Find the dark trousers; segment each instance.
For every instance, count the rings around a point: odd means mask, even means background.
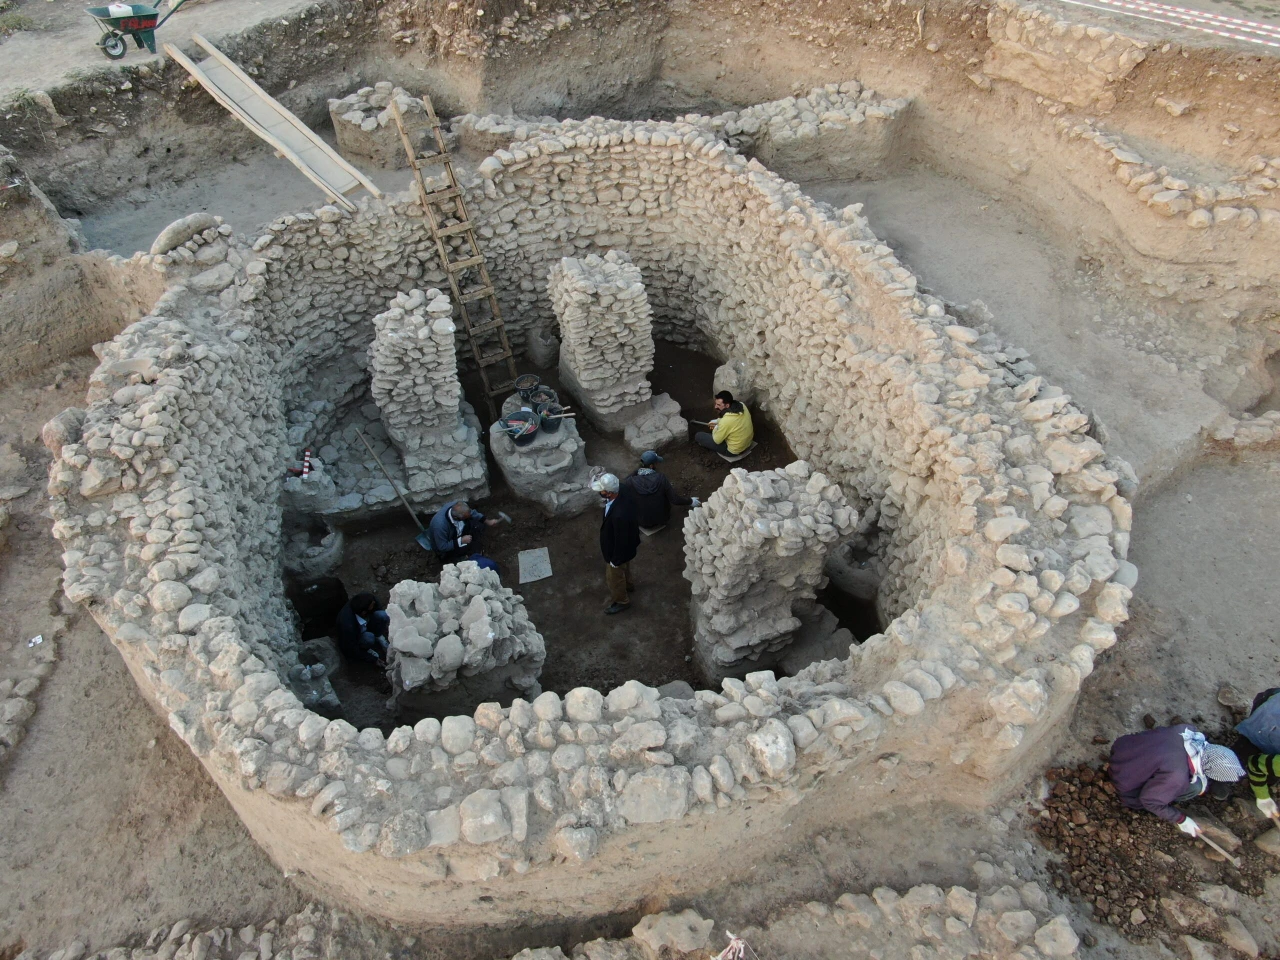
[[[632,586],[628,562],[614,567],[606,561],[605,573],[606,583],[608,587],[611,602],[625,606],[629,604],[628,591]]]
[[[483,522],[477,520],[474,515],[464,520],[464,528],[460,536],[470,535],[472,539],[470,543],[462,547],[458,547],[445,553],[438,554],[442,563],[448,564],[460,562],[467,559],[474,552],[478,550],[481,536],[485,528]]]
[[[385,663],[389,645],[387,636],[389,628],[389,614],[382,610],[371,613],[366,619],[366,625],[361,635],[360,657],[370,663]]]
[[[700,446],[706,449],[720,454],[729,455],[729,450],[726,442],[715,442],[712,434],[704,431],[695,434],[694,441]]]

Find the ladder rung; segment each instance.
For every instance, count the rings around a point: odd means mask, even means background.
[[[459,223],[438,229],[438,235],[442,237],[447,237],[473,230],[473,224],[469,221],[463,221]]]
[[[446,264],[446,269],[452,273],[478,266],[484,263],[484,258],[481,254],[461,260],[452,262]]]
[[[490,366],[507,359],[512,355],[509,349],[505,349],[498,352],[485,356],[481,356],[478,361],[480,366]]]
[[[494,287],[487,285],[486,286],[463,292],[460,297],[461,303],[468,303],[483,299],[488,297],[494,293]]]
[[[514,380],[507,380],[500,383],[492,385],[489,390],[489,396],[496,396],[507,393],[515,388]]]
[[[427,192],[424,195],[428,203],[436,203],[459,196],[459,190],[449,187]]]
[[[500,319],[494,319],[469,327],[469,333],[471,337],[479,336],[502,327],[504,322]]]
[[[451,158],[449,154],[435,153],[430,154],[423,154],[415,158],[415,164],[420,167],[424,164],[431,165],[451,162]]]

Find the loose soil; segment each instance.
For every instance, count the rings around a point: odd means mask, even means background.
[[[547,645],[547,658],[541,677],[542,688],[563,694],[580,685],[608,691],[633,678],[655,687],[678,679],[700,687],[691,660],[690,586],[683,576],[683,508],[674,508],[670,525],[652,537],[644,538],[631,569],[635,587],[630,610],[610,617],[603,614],[608,602],[598,545],[599,511],[593,507],[574,517],[547,518],[535,505],[514,495],[490,457],[491,496],[472,504],[490,518],[504,511],[515,521],[485,530],[482,552],[497,561],[504,584],[519,593]],[[368,590],[385,603],[389,589],[403,579],[438,580],[441,563],[413,540],[418,531],[400,507],[372,524],[348,528],[345,560],[336,574],[350,595]],[[655,393],[667,392],[695,419],[711,418],[711,381],[718,362],[707,355],[659,341],[651,381]],[[359,727],[374,725],[387,730],[420,717],[388,714],[385,702],[390,689],[377,669],[350,665],[333,681],[348,720]],[[690,443],[675,442],[663,450],[660,469],[670,477],[678,493],[705,499],[720,486],[732,467],[721,458]],[[625,477],[640,464],[617,434],[604,434],[580,418],[574,422],[586,443],[587,460]],[[775,469],[796,459],[776,426],[758,411],[753,411],[758,446],[748,459],[733,465],[753,470]],[[551,578],[522,585],[518,583],[518,552],[546,546],[554,573]],[[475,377],[466,378],[467,394],[487,429],[490,421]],[[543,381],[558,389],[561,385],[553,370],[540,370]]]
[[[1171,891],[1194,897],[1201,884],[1223,884],[1249,897],[1263,894],[1267,879],[1277,873],[1277,860],[1250,842],[1273,827],[1255,811],[1246,787],[1237,785],[1236,796],[1224,802],[1203,798],[1186,806],[1186,812],[1221,841],[1212,822],[1217,819],[1244,843],[1232,853],[1242,862],[1238,871],[1215,854],[1216,862],[1204,854],[1210,848],[1183,835],[1175,826],[1146,812],[1122,807],[1102,765],[1052,769],[1045,775],[1051,786],[1044,808],[1032,827],[1045,845],[1061,857],[1049,866],[1055,887],[1091,905],[1093,916],[1121,929],[1126,936],[1143,941],[1163,933],[1208,935],[1209,930],[1188,929],[1172,920],[1159,901]]]

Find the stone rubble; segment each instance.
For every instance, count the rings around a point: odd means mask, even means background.
[[[541,692],[538,680],[546,654],[544,640],[531,623],[520,596],[502,586],[497,571],[479,568],[473,561],[444,565],[438,585],[405,580],[392,587],[386,609],[390,618],[388,674],[392,684],[394,701],[408,703],[405,694],[418,690],[427,703],[431,694],[451,687],[462,677],[482,677],[494,698],[504,696],[508,684],[532,700]]]
[[[858,519],[838,486],[799,460],[783,469],[753,472],[736,467],[701,509],[689,512],[684,521],[685,578],[691,582],[695,661],[704,675],[721,677],[755,664],[771,667],[801,624],[791,610],[796,601],[811,600],[825,581],[823,569],[827,554],[836,541],[853,533]]]
[[[386,169],[404,169],[408,167],[408,159],[393,116],[391,105],[393,100],[399,108],[406,131],[415,150],[434,152],[434,144],[423,101],[389,82],[381,81],[370,87],[363,87],[345,98],[328,100],[328,108],[340,154],[354,162],[368,161]]]
[[[773,913],[767,925],[733,929],[760,956],[868,956],[891,960],[914,960],[935,956],[942,960],[1025,960],[1036,957],[1065,960],[1078,957],[1081,942],[1066,914],[1051,914],[1046,893],[1035,881],[1024,881],[1009,867],[978,859],[973,865],[974,880],[968,886],[921,884],[900,892],[884,885],[865,893],[845,892],[833,900],[787,905]],[[291,917],[243,927],[218,926],[202,932],[188,919],[152,930],[142,949],[117,948],[91,953],[81,940],[43,956],[33,952],[20,954],[20,960],[241,960],[276,957],[297,960],[337,960],[354,955],[359,938],[370,944],[360,925],[313,904]],[[728,943],[725,926],[690,909],[645,915],[624,939],[601,938],[576,944],[567,956],[558,946],[525,948],[510,958],[514,960],[658,960],[668,958],[712,956]],[[1236,920],[1241,931],[1232,945],[1247,955],[1256,955],[1256,942]]]

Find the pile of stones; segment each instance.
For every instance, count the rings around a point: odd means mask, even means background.
[[[695,658],[704,674],[721,677],[746,660],[769,666],[801,625],[791,606],[798,600],[811,600],[825,583],[823,568],[828,552],[839,539],[853,533],[858,518],[838,486],[800,460],[782,469],[750,473],[740,468],[734,469],[701,509],[689,512],[684,521],[685,578],[692,584]]]
[[[546,655],[544,640],[529,619],[521,597],[501,585],[497,571],[481,568],[472,560],[443,566],[438,585],[407,580],[392,587],[387,610],[390,617],[388,675],[392,681],[393,697],[403,706],[406,694],[415,691],[425,695],[445,690],[464,678],[483,679],[485,692],[478,692],[474,680],[468,695],[486,699],[506,696],[509,685],[531,699],[541,692],[538,680]]]
[[[393,100],[399,109],[405,127],[415,150],[421,150],[431,134],[423,101],[389,82],[377,82],[373,87],[363,87],[343,99],[329,99],[328,106],[340,154],[350,158],[359,158],[389,169],[399,169],[408,167],[408,159],[398,132],[391,107]]]

